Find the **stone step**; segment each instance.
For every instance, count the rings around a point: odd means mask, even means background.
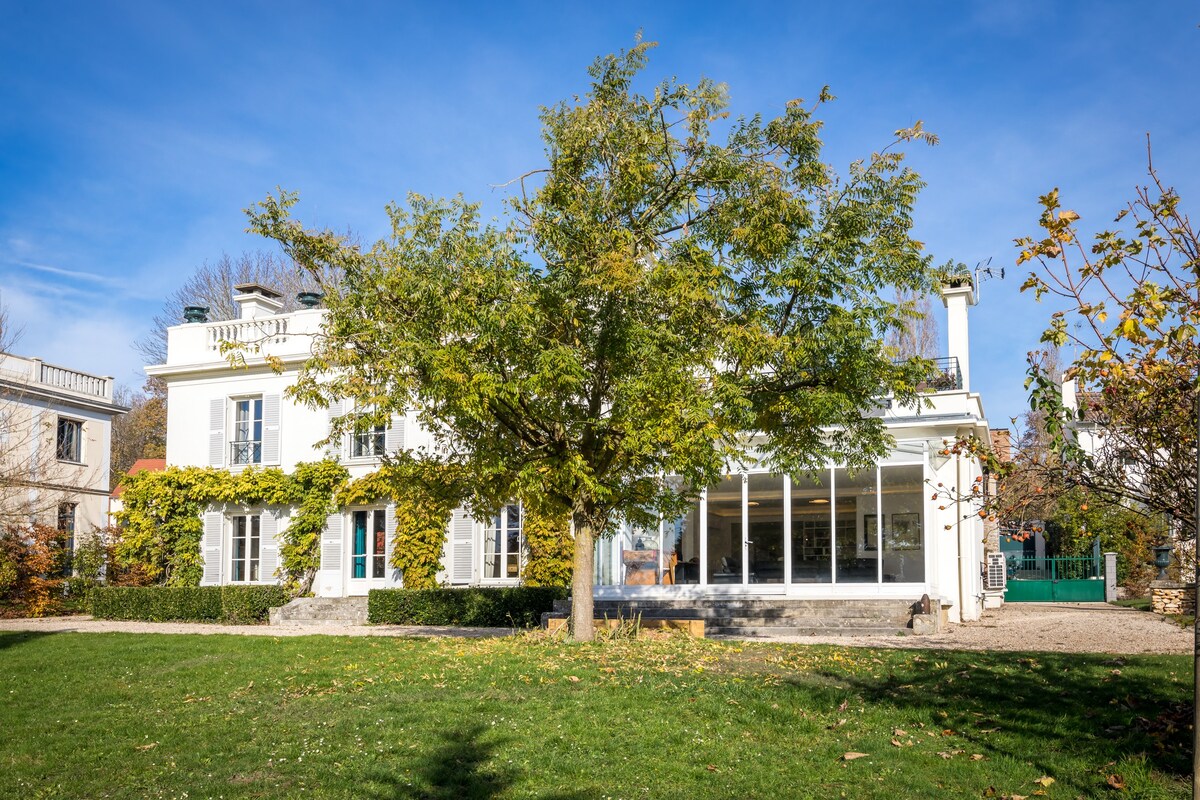
[[[367,597],[333,598],[297,598],[284,606],[269,610],[270,625],[312,624],[316,625],[334,623],[360,625],[367,623]]]
[[[911,635],[912,631],[904,628],[892,626],[859,626],[843,628],[836,628],[801,626],[779,626],[765,627],[743,626],[722,626],[706,625],[706,636],[712,638],[723,638],[740,639],[757,638],[770,639],[782,636],[844,636],[848,638],[859,636],[896,636]]]

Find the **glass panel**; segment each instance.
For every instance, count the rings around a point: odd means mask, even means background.
[[[783,476],[764,474],[753,474],[749,476],[748,490],[749,544],[750,583],[782,583],[784,579],[784,529]]]
[[[386,528],[385,511],[378,510],[373,513],[374,522],[372,560],[372,578],[384,578],[386,573]]]
[[[701,525],[700,502],[697,498],[688,512],[676,519],[665,523],[665,530],[671,557],[665,564],[667,572],[673,584],[698,584],[700,579],[700,529]]]
[[[356,511],[353,516],[354,520],[352,559],[352,578],[361,579],[366,577],[367,520],[367,511]]]
[[[659,581],[659,530],[658,526],[646,528],[629,525],[623,527],[620,536],[621,550],[621,563],[625,585],[656,585]]]
[[[249,517],[250,529],[249,581],[257,581],[260,577],[259,569],[260,547],[260,516]]]
[[[483,578],[501,578],[501,565],[503,538],[503,515],[492,517],[491,524],[485,532]]]
[[[886,520],[884,527],[883,570],[883,582],[923,582],[925,575],[923,510],[924,504],[923,467],[918,465],[882,468],[883,513]]]
[[[598,540],[595,544],[594,555],[594,574],[596,585],[614,585],[614,581],[611,566],[614,541],[611,537]]]
[[[245,581],[246,540],[245,517],[235,517],[233,521],[233,546],[231,580],[237,582]]]
[[[838,583],[877,583],[878,558],[877,535],[878,515],[876,509],[876,470],[869,469],[852,476],[847,469],[834,469],[835,497],[834,519],[837,578]]]
[[[505,547],[506,557],[506,578],[517,579],[519,575],[519,564],[521,544],[521,509],[519,505],[509,505],[507,509],[507,527]]]
[[[257,399],[253,401],[253,441],[262,441],[262,399]]]
[[[713,584],[742,584],[741,556],[742,552],[742,475],[732,475],[709,487],[707,505],[707,581]]]
[[[826,470],[820,483],[807,475],[792,480],[791,495],[792,535],[792,582],[797,583],[829,583],[832,579],[832,557],[831,514],[829,474]]]

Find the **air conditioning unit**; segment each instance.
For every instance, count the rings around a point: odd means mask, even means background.
[[[985,587],[990,590],[1004,590],[1006,585],[1007,571],[1006,556],[1002,553],[988,553],[987,558],[985,576]]]

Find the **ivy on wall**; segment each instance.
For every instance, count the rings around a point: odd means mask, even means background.
[[[124,509],[116,515],[123,532],[116,546],[116,557],[123,566],[140,565],[154,581],[169,586],[198,586],[203,572],[201,549],[202,513],[214,504],[291,508],[290,521],[280,535],[280,579],[292,594],[308,594],[320,564],[320,539],[328,516],[340,509],[388,500],[395,505],[395,526],[391,566],[402,571],[405,588],[436,588],[451,513],[469,497],[469,479],[459,467],[408,458],[395,459],[362,478],[351,481],[346,468],[332,460],[300,463],[290,475],[279,468],[249,468],[237,474],[213,467],[173,467],[157,472],[144,471],[122,479]],[[566,520],[542,517],[527,506],[525,532],[529,553],[524,581],[531,586],[563,586],[569,582],[573,548]]]

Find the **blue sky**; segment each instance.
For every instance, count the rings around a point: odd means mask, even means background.
[[[140,360],[131,347],[169,293],[203,261],[271,245],[245,233],[243,210],[279,185],[301,192],[300,218],[307,224],[354,230],[369,242],[385,233],[384,204],[411,191],[437,195],[461,193],[497,212],[503,193],[492,188],[540,163],[537,109],[585,89],[585,67],[596,55],[628,47],[639,29],[659,44],[647,73],[692,82],[702,75],[728,84],[734,114],[777,114],[791,97],[813,98],[826,83],[839,98],[826,112],[826,159],[840,166],[887,144],[893,131],[921,120],[942,138],[939,147],[912,151],[912,163],[929,183],[919,202],[917,235],[936,259],[1005,266],[1008,278],[986,282],[972,317],[972,382],[996,427],[1023,410],[1024,353],[1035,346],[1049,310],[1022,294],[1012,238],[1036,232],[1037,196],[1056,185],[1086,224],[1105,225],[1145,176],[1145,134],[1153,135],[1156,167],[1189,201],[1200,193],[1200,102],[1200,9],[1192,3],[803,3],[357,4],[342,10],[329,3],[53,3],[0,0],[0,299],[25,331],[17,351],[141,385]]]

